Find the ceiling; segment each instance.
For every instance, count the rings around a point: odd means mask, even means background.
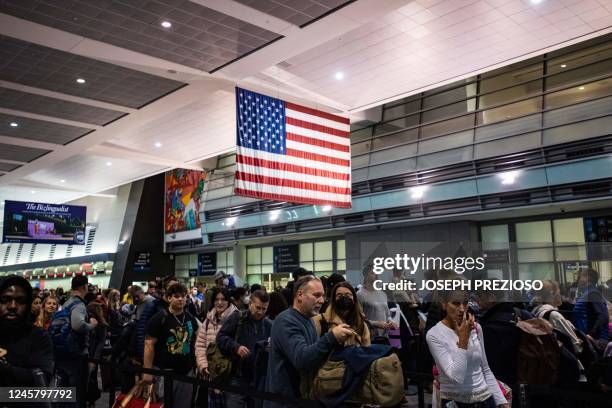
[[[322,109],[356,117],[364,109],[594,37],[612,32],[612,0],[164,0],[0,0],[0,199],[64,202],[178,167],[200,169],[204,160],[233,149],[235,140],[234,86],[244,87]],[[341,80],[335,79],[338,72],[344,73]]]

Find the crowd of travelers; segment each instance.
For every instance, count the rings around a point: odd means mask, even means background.
[[[133,374],[135,366],[163,370],[212,382],[207,388],[173,380],[172,407],[279,407],[288,405],[214,388],[214,384],[235,386],[243,390],[258,390],[293,399],[306,398],[318,400],[323,406],[401,406],[414,391],[415,373],[431,374],[434,380],[426,383],[433,407],[486,408],[520,406],[521,384],[535,384],[612,395],[612,349],[608,286],[599,284],[599,273],[591,268],[580,269],[571,297],[563,296],[558,282],[546,280],[542,289],[516,301],[505,292],[466,293],[458,290],[420,294],[403,291],[378,292],[373,286],[376,276],[368,266],[363,272],[363,283],[356,287],[339,274],[318,278],[304,268],[296,268],[288,285],[270,292],[260,285],[236,286],[234,278],[218,270],[212,288],[202,284],[189,288],[172,275],[149,282],[146,289],[132,285],[122,292],[114,288],[102,289],[90,284],[86,275],[72,278],[70,291],[33,288],[25,278],[13,275],[0,279],[0,386],[63,386],[76,388],[77,402],[63,406],[93,406],[112,382],[125,394],[136,384],[151,384],[159,397],[164,393],[163,376]],[[427,271],[428,279],[460,279],[451,271]],[[556,402],[544,397],[536,406],[579,406],[572,402]],[[405,279],[401,271],[393,271],[393,280]]]

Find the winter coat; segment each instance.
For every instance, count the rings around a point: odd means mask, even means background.
[[[237,310],[235,306],[230,303],[228,308],[218,317],[216,308],[212,308],[207,314],[206,319],[199,329],[197,335],[195,347],[195,351],[196,363],[198,370],[202,370],[208,367],[208,363],[206,353],[208,344],[216,342],[216,337],[223,324],[232,313]]]

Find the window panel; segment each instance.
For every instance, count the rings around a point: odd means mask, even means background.
[[[550,221],[546,220],[547,221],[541,221],[521,223],[516,223],[516,240],[519,248],[525,248],[541,246],[548,246],[552,244],[552,235]]]
[[[404,129],[409,127],[419,125],[419,114],[387,122],[376,125],[374,129],[374,136],[378,135],[393,132]]]
[[[546,89],[550,90],[580,82],[588,81],[598,77],[610,74],[610,66],[612,63],[611,59],[590,65],[560,73],[546,78]]]
[[[299,256],[300,262],[303,261],[310,261],[314,259],[313,254],[313,243],[303,243],[299,245]]]
[[[303,262],[301,259],[300,261],[300,266],[304,268],[309,271],[313,271],[314,267],[314,263],[312,262]]]
[[[263,247],[262,250],[261,263],[264,264],[269,264],[273,263],[273,249],[272,245],[267,247]]]
[[[261,263],[261,248],[248,248],[247,251],[247,265],[256,265]]]
[[[472,144],[473,140],[473,130],[466,131],[450,134],[450,135],[433,138],[420,141],[418,148],[419,154],[426,154],[448,149]]]
[[[541,127],[541,115],[537,114],[535,115],[531,115],[524,117],[484,126],[478,127],[476,130],[476,141],[481,141],[493,139],[498,139],[505,136],[511,136],[532,131],[539,131]]]
[[[337,263],[337,267],[336,265],[337,272],[342,273],[344,273],[346,270],[346,261],[344,260],[338,260]]]
[[[337,242],[336,240],[337,250],[337,259],[345,259],[346,257],[345,244],[345,240],[338,240]]]
[[[542,146],[541,145],[541,132],[532,132],[525,134],[491,141],[491,142],[480,143],[475,145],[475,159],[496,156],[523,151]]]
[[[604,80],[593,82],[579,86],[575,86],[571,88],[549,94],[545,96],[545,108],[556,108],[569,105],[601,97],[604,97],[612,94],[612,79],[609,78]]]
[[[483,250],[492,250],[507,249],[509,246],[509,236],[508,227],[507,223],[502,225],[498,225],[486,226],[481,227],[482,244]]]
[[[226,252],[227,256],[227,265],[228,267],[231,266],[233,267],[234,261],[233,257],[234,255],[234,251],[232,250],[230,250]]]
[[[332,250],[332,241],[325,241],[323,242],[315,242],[315,248],[314,250],[315,260],[329,260],[333,259]]]
[[[258,284],[262,284],[262,279],[261,275],[257,274],[259,275],[248,275],[247,278],[247,282],[249,285]]]
[[[247,275],[254,274],[260,274],[261,272],[261,265],[248,265],[247,268]]]
[[[568,125],[555,127],[544,131],[543,140],[544,145],[558,144],[575,140],[581,140],[597,136],[607,135],[612,127],[612,116],[594,119]]]
[[[577,51],[549,59],[547,63],[547,72],[550,74],[564,72],[576,67],[582,66],[606,59],[612,58],[612,42],[607,41],[605,43],[584,49],[577,50]]]
[[[422,123],[425,123],[457,115],[474,111],[476,108],[476,100],[477,99],[473,98],[468,100],[455,103],[435,109],[430,110],[422,113]]]
[[[370,147],[371,141],[368,140],[363,142],[357,143],[351,145],[351,155],[354,156],[361,154],[366,153],[370,151]]]
[[[372,127],[368,127],[366,128],[365,128],[353,131],[350,132],[350,136],[351,142],[357,142],[365,140],[371,138],[372,134]]]
[[[452,89],[429,96],[425,97],[423,100],[423,109],[426,109],[465,100],[475,96],[477,88],[476,83],[472,83],[470,84]]]
[[[542,69],[544,65],[540,62],[535,64],[529,65],[521,68],[517,68],[513,65],[505,67],[486,73],[482,75],[483,78],[480,83],[480,93],[487,93],[514,85],[518,83],[536,79],[542,76],[543,72]]]
[[[449,164],[472,160],[472,154],[473,150],[472,146],[462,148],[445,151],[418,157],[418,168],[420,169],[443,166]]]
[[[317,272],[327,272],[332,273],[333,271],[333,261],[316,261],[314,267],[314,271]]]
[[[533,263],[531,264],[519,264],[519,279],[524,280],[531,280],[538,279],[543,280],[550,279],[554,279],[554,263]]]
[[[236,156],[237,155],[233,154],[228,156],[222,157],[218,159],[217,168],[225,167],[236,163]]]
[[[373,165],[390,161],[402,159],[407,157],[411,157],[416,156],[417,152],[417,144],[415,143],[399,146],[392,149],[386,149],[381,151],[375,152],[370,153],[370,164]]]
[[[570,246],[566,247],[559,247],[555,248],[556,261],[574,261],[587,260],[586,253],[586,248],[583,246]]]
[[[553,220],[554,238],[556,243],[585,243],[583,224],[583,218],[572,218],[570,219],[561,219]]]
[[[398,105],[388,108],[385,107],[383,114],[383,120],[385,121],[405,116],[411,114],[420,110],[420,100],[414,100],[404,104]]]
[[[269,273],[273,273],[273,265],[271,264],[265,264],[261,266],[261,272],[264,274]]]
[[[539,248],[535,249],[518,249],[518,262],[550,262],[554,261],[552,248]]]
[[[506,103],[515,100],[520,99],[540,93],[542,89],[542,81],[538,80],[519,85],[492,93],[487,94],[480,96],[479,103],[479,108],[482,109]]]
[[[541,96],[523,101],[513,103],[500,107],[478,112],[477,116],[478,124],[480,125],[497,122],[538,112],[541,110]]]
[[[403,131],[372,139],[372,150],[377,150],[382,148],[400,145],[414,141],[416,141],[418,137],[418,129],[411,129]]]
[[[423,139],[457,131],[464,129],[468,129],[474,127],[474,114],[463,116],[456,118],[424,126],[421,129],[421,138]]]
[[[216,254],[217,263],[217,267],[220,268],[225,268],[227,265],[227,252],[225,251],[218,251]]]
[[[388,163],[372,166],[368,169],[369,171],[369,178],[372,179],[393,175],[405,173],[412,170],[416,169],[416,158],[410,158],[408,159],[400,160]]]

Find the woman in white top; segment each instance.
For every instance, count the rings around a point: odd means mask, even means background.
[[[459,291],[440,293],[442,306],[446,313],[446,317],[429,330],[426,336],[427,343],[437,366],[439,373],[441,408],[481,408],[510,407],[488,365],[484,349],[482,330],[474,320],[474,316],[467,313],[467,293]]]

